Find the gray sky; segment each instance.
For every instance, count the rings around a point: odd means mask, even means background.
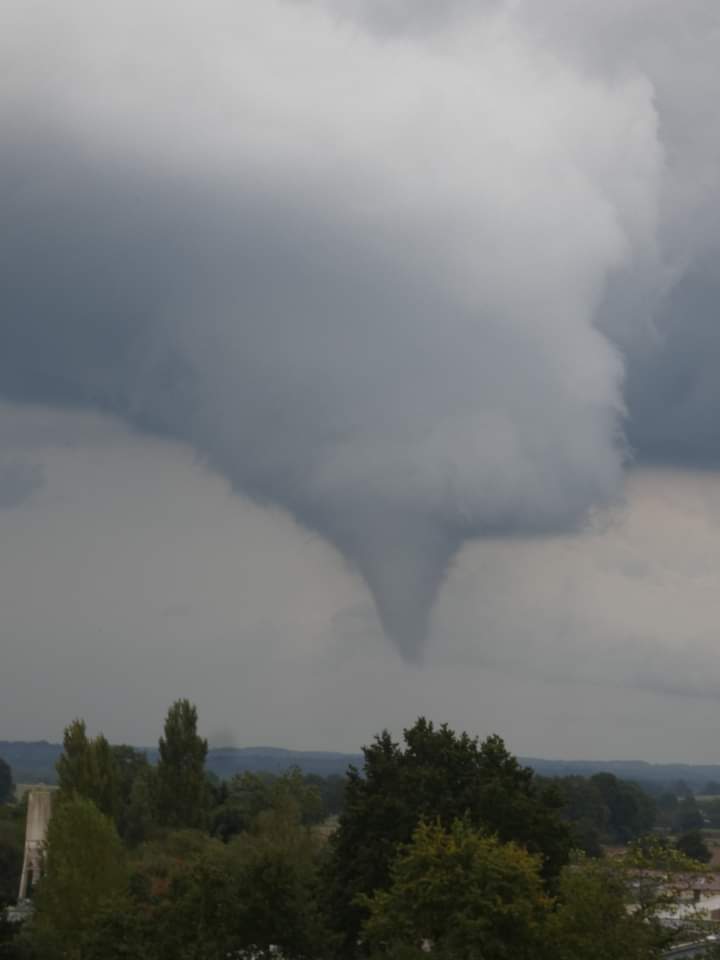
[[[720,12],[713,0],[576,3],[497,0],[436,4],[405,0],[201,0],[110,3],[4,0],[0,48],[8,79],[0,95],[3,131],[0,350],[0,638],[0,737],[55,737],[76,713],[117,740],[152,741],[169,701],[184,694],[197,701],[207,732],[239,742],[355,749],[383,724],[397,729],[422,712],[482,734],[497,729],[519,753],[714,760],[713,713],[720,677],[715,658],[720,390],[716,374],[720,123],[712,107],[720,71]]]

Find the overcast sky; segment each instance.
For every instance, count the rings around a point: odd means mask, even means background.
[[[566,0],[455,0],[441,5],[417,0],[124,0],[3,0],[0,19],[3,232],[0,242],[0,738],[56,738],[76,714],[117,741],[154,742],[169,701],[189,696],[212,742],[355,750],[384,725],[398,732],[420,713],[482,735],[497,731],[522,755],[715,761],[720,672],[715,638],[720,616],[720,281],[720,121],[714,108],[720,75],[720,13],[715,0],[628,0],[579,4]]]

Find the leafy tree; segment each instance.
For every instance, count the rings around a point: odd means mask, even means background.
[[[120,800],[118,789],[117,772],[114,754],[106,738],[101,733],[90,743],[93,768],[93,783],[91,791],[88,795],[97,805],[101,812],[117,821],[119,812]]]
[[[206,823],[208,800],[208,792],[204,769],[208,746],[206,741],[197,734],[197,710],[186,698],[175,702],[169,709],[164,726],[164,736],[159,739],[159,760],[157,768],[157,793],[158,813],[161,824],[172,827],[201,827]]]
[[[16,845],[0,839],[0,912],[5,905],[15,902],[17,897],[23,858],[22,848]]]
[[[669,829],[672,825],[673,819],[677,811],[679,804],[677,797],[673,792],[665,791],[656,796],[656,808],[657,812],[656,819],[656,825]]]
[[[155,826],[155,820],[156,802],[155,798],[157,777],[154,768],[147,764],[137,772],[132,783],[129,796],[126,804],[123,809],[123,815],[121,823],[122,838],[129,848],[136,846],[149,838]]]
[[[252,945],[266,955],[271,954],[273,944],[284,957],[316,957],[325,954],[332,939],[323,919],[319,903],[318,863],[323,849],[317,834],[301,823],[301,812],[293,799],[286,796],[276,798],[273,808],[262,812],[257,818],[252,831],[238,836],[227,846],[227,856],[235,879],[237,924],[241,947],[247,949]]]
[[[0,757],[0,805],[10,802],[14,794],[14,787],[11,769],[9,765],[4,759]]]
[[[712,858],[712,852],[704,840],[702,834],[699,830],[692,830],[681,835],[676,842],[676,848],[688,857],[700,863],[709,863]]]
[[[211,818],[211,833],[226,842],[237,833],[249,830],[258,814],[272,805],[272,784],[275,779],[272,775],[245,772],[233,776],[229,782],[224,783],[215,791],[216,805]]]
[[[667,874],[680,873],[685,874],[699,871],[699,864],[693,860],[671,843],[669,839],[655,834],[649,834],[628,845],[627,852],[623,860],[623,866],[630,870],[641,870],[662,871]]]
[[[82,796],[87,796],[93,785],[93,767],[91,755],[90,742],[87,736],[85,721],[78,718],[65,728],[63,739],[63,752],[57,762],[58,786],[61,793],[68,796],[76,793]]]
[[[4,905],[16,902],[18,891],[23,857],[26,808],[25,803],[0,807],[0,916]]]
[[[711,826],[716,827],[720,826],[720,798],[715,798],[703,804],[702,811],[709,821]]]
[[[333,774],[326,776],[322,776],[315,774],[306,774],[304,778],[307,785],[317,788],[322,804],[322,818],[339,814],[344,807],[345,777],[338,774]]]
[[[294,805],[301,821],[306,824],[319,823],[324,817],[324,805],[318,788],[313,781],[304,776],[298,768],[293,768],[281,776],[264,773],[260,774],[247,772],[235,775],[229,782],[212,787],[216,804],[211,814],[211,833],[226,842],[234,835],[251,829],[258,815],[286,801]]]
[[[672,828],[674,832],[681,833],[700,829],[704,824],[704,818],[693,796],[687,796],[680,802],[676,811],[672,819]]]
[[[607,827],[609,838],[616,842],[626,843],[649,832],[655,824],[656,811],[653,799],[634,783],[622,780],[609,773],[599,773],[590,778],[590,782],[594,785],[607,808]]]
[[[113,751],[105,737],[101,734],[92,740],[87,737],[85,722],[77,718],[64,730],[63,751],[57,762],[58,784],[61,796],[66,798],[74,794],[91,799],[105,815],[117,818],[119,807],[117,772]]]
[[[363,899],[370,913],[362,931],[371,945],[394,953],[399,946],[420,946],[426,941],[431,942],[433,955],[460,959],[480,957],[486,960],[536,960],[543,938],[543,925],[552,903],[544,893],[538,859],[513,843],[502,844],[496,837],[484,835],[462,821],[455,821],[448,831],[439,825],[420,824],[410,845],[403,849],[391,868],[391,886]]]
[[[152,914],[138,903],[123,899],[111,900],[98,908],[88,929],[83,932],[81,946],[82,960],[174,960],[182,955],[176,953],[174,958],[166,949],[167,944],[162,944],[159,932],[155,926]]]
[[[180,831],[167,834],[140,849],[130,884],[133,899],[130,904],[110,904],[96,915],[92,928],[84,937],[83,960],[214,960],[222,956],[272,957],[278,949],[286,959],[324,956],[329,944],[317,898],[317,861],[321,847],[315,834],[299,822],[297,810],[290,804],[263,812],[252,830],[224,845],[199,831]]]
[[[55,952],[68,959],[79,955],[79,944],[85,931],[91,926],[98,911],[111,901],[124,895],[126,884],[126,870],[122,847],[112,820],[100,812],[94,802],[78,794],[58,798],[48,827],[46,871],[35,896],[36,910],[31,929],[32,940],[41,948],[40,956],[50,956]]]
[[[551,960],[659,960],[673,935],[660,925],[657,915],[660,904],[653,889],[648,897],[638,898],[637,889],[633,888],[624,869],[612,860],[587,860],[566,868],[561,876],[558,910],[550,917],[545,934],[545,956]]]
[[[570,826],[574,846],[590,856],[602,856],[601,840],[608,835],[609,810],[598,787],[591,779],[580,776],[569,776],[555,780],[556,787],[563,801],[561,816]]]
[[[127,745],[111,746],[117,785],[117,826],[121,839],[130,846],[137,845],[149,836],[154,820],[154,770],[150,765],[144,752]]]
[[[331,857],[327,868],[330,912],[346,936],[346,950],[352,951],[364,913],[357,898],[388,886],[389,868],[401,845],[409,843],[420,821],[437,822],[448,829],[455,819],[467,818],[471,825],[496,834],[501,842],[514,841],[540,857],[541,869],[545,877],[557,875],[570,850],[570,834],[557,815],[562,802],[555,791],[538,783],[530,769],[520,765],[497,736],[490,737],[481,745],[465,733],[457,735],[445,725],[437,727],[421,717],[412,728],[404,731],[404,749],[384,730],[364,752],[364,776],[354,767],[348,771],[344,808],[337,830],[331,839]]]

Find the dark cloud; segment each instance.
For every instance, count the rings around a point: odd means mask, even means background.
[[[674,335],[695,355],[673,320],[659,359],[647,361],[646,327],[672,303],[659,279],[674,248],[663,237],[696,202],[679,198],[678,179],[698,167],[679,158],[668,174],[667,153],[680,140],[672,124],[664,143],[662,88],[669,62],[637,62],[610,37],[600,60],[588,57],[577,17],[569,21],[572,40],[540,29],[524,5],[454,3],[439,23],[433,4],[347,4],[350,21],[323,3],[189,3],[180,10],[164,2],[114,4],[101,14],[88,0],[9,4],[1,50],[12,78],[0,101],[7,152],[0,180],[4,217],[0,383],[5,398],[103,409],[135,425],[188,442],[240,491],[282,507],[335,545],[368,582],[386,630],[408,658],[422,648],[435,595],[458,548],[469,538],[575,529],[593,507],[614,501],[620,492],[623,460],[620,344],[629,356],[630,437],[638,448],[685,456],[673,439],[702,398],[682,400],[690,413],[678,415]],[[692,283],[692,271],[675,267],[674,287]],[[667,395],[672,410],[663,419],[653,398]],[[697,445],[712,440],[710,428],[697,428]],[[617,297],[605,296],[609,277],[617,277]],[[595,325],[603,298],[609,314]]]
[[[715,269],[692,270],[675,285],[657,313],[654,335],[639,349],[637,344],[630,347],[626,393],[629,410],[628,431],[630,441],[644,461],[712,468],[720,467],[720,378],[717,373],[720,362],[720,280]]]

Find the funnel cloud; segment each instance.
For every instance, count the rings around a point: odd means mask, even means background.
[[[563,0],[542,4],[507,2],[433,4],[371,0],[128,1],[99,5],[87,0],[6,0],[0,49],[9,79],[0,94],[4,149],[0,181],[3,211],[0,394],[10,401],[99,409],[146,431],[181,440],[254,501],[280,506],[335,546],[367,583],[386,633],[405,659],[418,659],[428,635],[432,606],[453,558],[470,538],[543,534],[579,528],[592,510],[618,500],[628,459],[712,460],[720,450],[711,422],[720,411],[720,394],[709,374],[701,401],[705,421],[688,434],[682,424],[695,420],[699,400],[675,363],[714,362],[702,349],[714,335],[707,291],[715,272],[720,122],[698,115],[716,87],[718,28],[715,0],[678,5],[665,0],[597,4],[591,13]]]

